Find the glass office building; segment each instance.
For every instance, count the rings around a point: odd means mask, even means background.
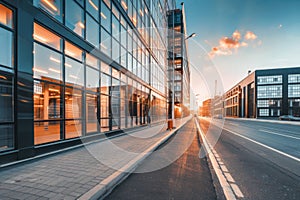
[[[34,156],[44,152],[81,143],[81,138],[95,138],[105,135],[139,127],[152,123],[166,122],[167,113],[167,47],[168,43],[165,29],[167,28],[167,11],[175,8],[175,1],[156,0],[0,0],[0,44],[3,46],[0,55],[0,152],[1,162],[6,162]]]
[[[187,37],[185,14],[184,5],[182,2],[182,8],[180,9],[170,10],[167,15],[168,17],[168,26],[171,31],[168,32],[169,51],[168,64],[168,76],[169,95],[168,114],[170,119],[172,116],[172,103],[174,98],[174,117],[179,118],[188,116],[190,113],[190,72],[188,56],[187,47],[187,43],[186,39]]]
[[[227,117],[233,117],[262,118],[278,118],[280,116],[285,115],[300,116],[300,67],[296,67],[292,68],[285,68],[262,70],[257,70],[249,75],[224,94],[224,111]]]

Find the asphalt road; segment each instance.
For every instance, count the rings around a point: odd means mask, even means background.
[[[252,121],[242,121],[234,119],[226,119],[224,125],[223,130],[216,126],[222,127],[222,123],[217,121],[214,125],[209,126],[209,122],[205,120],[200,120],[200,125],[202,129],[208,135],[214,135],[219,136],[218,132],[222,131],[219,139],[214,148],[227,168],[232,177],[244,195],[244,199],[269,199],[276,200],[291,199],[300,200],[300,126],[262,122]]]
[[[203,199],[212,200],[217,198],[215,190],[206,158],[199,159],[199,144],[194,121],[192,120],[179,130],[177,134],[152,154],[137,168],[135,172],[126,179],[123,183],[116,187],[106,199],[128,199],[132,200],[137,199],[153,199],[157,200],[164,199]],[[160,165],[162,161],[170,161],[168,166],[152,172],[143,172]],[[175,159],[171,155],[177,155],[179,159]]]

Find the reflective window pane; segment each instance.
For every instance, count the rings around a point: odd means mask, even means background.
[[[66,41],[65,44],[65,54],[80,61],[84,60],[83,59],[83,51],[77,47],[70,43]]]
[[[0,53],[0,65],[3,65],[9,67],[13,67],[13,36],[12,32],[6,30],[0,27],[0,42],[1,46]]]
[[[54,51],[47,48],[36,43],[34,43],[34,65],[33,70],[34,74],[34,78],[42,80],[54,81],[60,83],[62,79],[62,55]]]
[[[105,94],[109,94],[109,90],[111,85],[111,77],[105,74],[101,74],[101,93]]]
[[[69,0],[67,1],[66,2],[66,26],[68,27],[76,33],[81,36],[83,36],[85,27],[84,22],[84,12],[82,8],[73,1],[75,0]]]
[[[34,0],[34,5],[42,9],[59,21],[62,22],[62,0]]]
[[[98,15],[99,7],[99,1],[97,0],[86,0],[86,8],[89,13],[97,20],[99,20],[99,13]]]
[[[3,5],[1,3],[0,5],[0,23],[10,28],[12,28],[13,24],[13,14],[12,10],[11,10]]]
[[[72,59],[68,58],[66,58],[65,61],[65,79],[66,83],[73,85],[84,86],[84,69],[83,64]]]
[[[0,70],[0,114],[0,122],[9,122],[13,121],[13,79],[13,75],[11,74]]]
[[[60,121],[49,121],[45,122],[34,122],[34,144],[36,145],[40,144],[47,143],[60,140]]]
[[[34,120],[42,120],[57,119],[61,118],[61,87],[58,85],[51,84],[44,82],[35,81],[34,84]]]
[[[107,6],[102,2],[101,5],[101,14],[100,12],[101,18],[101,24],[109,33],[111,30],[110,31],[111,27],[111,12]]]
[[[82,118],[82,91],[76,89],[70,88],[66,88],[65,95],[65,118],[68,119],[78,119]]]
[[[111,37],[102,27],[101,30],[101,51],[107,55],[107,56],[111,57]]]
[[[6,150],[14,147],[13,129],[13,125],[6,124],[8,125],[0,125],[0,152],[4,150]]]
[[[94,46],[98,48],[99,46],[99,27],[98,23],[87,14],[86,17],[86,22],[87,26],[86,33],[86,37],[87,41],[94,45]]]
[[[38,41],[49,46],[54,48],[60,51],[61,49],[61,39],[60,37],[56,35],[39,25],[35,23],[34,24],[34,35],[33,33],[34,40]]]
[[[82,136],[82,120],[67,120],[65,123],[65,131],[66,133],[65,138],[67,139],[74,138]]]
[[[98,100],[96,99],[98,99],[97,95],[91,94],[87,94],[86,97],[86,123],[87,133],[92,132],[97,132],[98,122],[97,116],[98,112],[97,104]]]
[[[95,69],[88,67],[86,67],[86,89],[91,91],[98,92],[99,88],[100,78],[99,71],[95,70]]]
[[[103,62],[101,62],[101,71],[107,74],[111,75],[111,67],[107,64]]]
[[[114,16],[113,15],[112,22],[112,36],[118,41],[119,41],[120,35],[120,24],[118,19]]]
[[[99,70],[99,60],[95,57],[90,54],[86,54],[86,64],[90,66],[95,68],[95,69]]]

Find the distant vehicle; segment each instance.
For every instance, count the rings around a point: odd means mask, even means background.
[[[295,121],[300,121],[300,117],[295,117],[291,115],[282,115],[284,116],[280,116],[279,119],[280,120]]]

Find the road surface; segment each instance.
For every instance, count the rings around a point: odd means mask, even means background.
[[[199,153],[199,145],[194,120],[191,120],[172,138],[159,149],[163,152],[156,151],[145,160],[136,170],[136,172],[140,172],[152,166],[152,164],[160,160],[164,160],[171,154],[176,154],[180,155],[180,152],[187,147],[183,154],[176,160],[166,167],[156,171],[145,173],[135,173],[131,175],[106,198],[107,200],[114,199],[126,199],[130,200],[151,199],[161,200],[170,199],[199,199],[199,200],[203,199],[212,200],[217,198],[214,186],[212,182],[210,171],[207,162],[206,158],[200,159],[198,155]]]
[[[236,119],[226,119],[224,125],[223,130],[216,127],[222,127],[221,120],[216,120],[209,126],[210,122],[204,119],[200,119],[200,125],[203,131],[209,135],[218,135],[218,131],[222,131],[218,141],[214,147],[215,150],[226,167],[232,178],[243,194],[244,199],[270,199],[274,200],[293,199],[300,199],[300,126],[253,121],[243,121]]]

